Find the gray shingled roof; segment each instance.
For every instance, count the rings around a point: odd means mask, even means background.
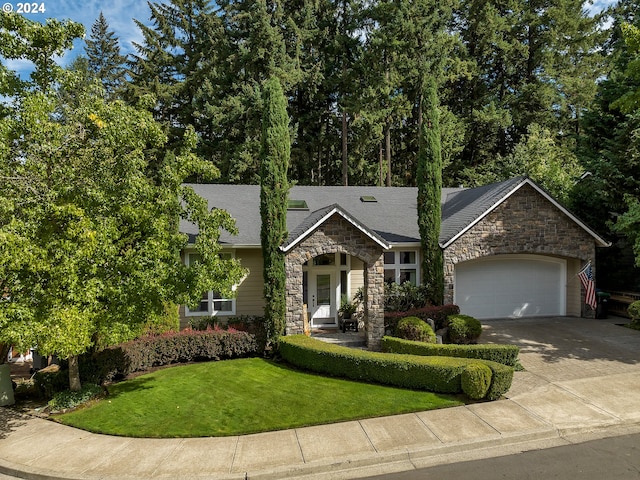
[[[295,186],[290,189],[289,200],[304,200],[309,208],[304,210],[289,210],[287,216],[287,228],[290,233],[288,243],[307,231],[309,226],[314,224],[336,205],[357,223],[377,235],[388,244],[420,243],[420,237],[417,224],[417,187],[321,186]],[[526,177],[518,177],[478,188],[443,188],[442,193],[442,222],[439,240],[441,246],[446,246],[526,182],[538,189],[603,245],[608,244],[556,202]],[[240,246],[259,246],[261,221],[259,209],[260,187],[256,185],[188,184],[195,192],[207,200],[210,208],[220,208],[228,211],[235,220],[239,231],[237,237],[222,231],[220,239],[222,244]],[[188,234],[192,243],[197,235],[197,226],[183,220],[180,223],[180,231]],[[361,202],[362,196],[374,196],[377,202]]]
[[[369,229],[367,225],[360,223],[357,219],[338,204],[338,203],[322,208],[311,213],[301,222],[296,226],[294,230],[289,232],[288,238],[281,248],[286,251],[304,237],[316,225],[333,212],[341,215],[364,233],[386,248],[388,248],[387,242],[379,235],[375,232]]]

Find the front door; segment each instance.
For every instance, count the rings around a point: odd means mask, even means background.
[[[311,327],[332,326],[336,326],[335,303],[335,282],[333,273],[318,273],[311,276],[310,288],[311,298]]]

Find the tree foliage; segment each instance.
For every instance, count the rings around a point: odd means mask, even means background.
[[[286,278],[284,253],[279,249],[287,237],[286,215],[289,186],[287,176],[290,154],[289,120],[286,108],[286,102],[279,79],[272,77],[263,84],[263,105],[261,151],[260,155],[261,170],[260,210],[262,223],[261,228],[261,238],[264,269],[265,326],[269,343],[273,345],[277,343],[278,337],[284,334],[286,311]]]
[[[429,79],[423,99],[423,114],[417,172],[418,196],[417,200],[418,220],[422,249],[422,282],[426,287],[430,301],[435,305],[443,304],[444,288],[444,262],[442,250],[439,245],[439,237],[441,221],[442,160],[441,153],[440,127],[436,84],[434,79]]]
[[[119,41],[114,32],[109,29],[109,24],[101,11],[99,16],[92,26],[90,38],[86,40],[85,52],[87,59],[87,69],[89,73],[89,78],[98,80],[102,85],[105,92],[110,98],[114,98],[119,90],[124,86],[126,72],[125,67],[126,57],[121,55]]]
[[[167,136],[148,111],[116,101],[107,101],[102,89],[76,90],[78,75],[55,68],[33,79],[33,89],[26,88],[11,97],[13,108],[0,119],[0,253],[0,291],[4,294],[0,306],[0,341],[8,341],[23,349],[35,346],[44,354],[55,354],[70,360],[70,384],[73,389],[80,389],[76,357],[90,348],[133,337],[150,318],[162,315],[168,302],[191,304],[198,302],[202,291],[215,290],[230,294],[231,287],[244,273],[237,262],[220,260],[217,240],[220,228],[235,232],[234,222],[224,211],[208,211],[207,203],[182,184],[186,178],[196,173],[212,178],[217,172],[212,165],[192,154],[197,139],[192,129],[186,129],[180,150],[167,150]],[[201,229],[196,245],[204,260],[196,266],[185,266],[179,256],[188,239],[176,229],[179,217],[197,223]],[[51,28],[34,22],[28,25],[30,32]],[[76,91],[71,104],[61,92]],[[55,85],[40,84],[42,78],[55,78]],[[23,46],[16,51],[29,50]]]

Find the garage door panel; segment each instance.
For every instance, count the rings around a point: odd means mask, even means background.
[[[455,302],[460,306],[461,312],[480,318],[519,317],[525,316],[564,315],[566,310],[564,290],[566,282],[566,264],[563,260],[531,256],[506,256],[460,263],[456,267]]]

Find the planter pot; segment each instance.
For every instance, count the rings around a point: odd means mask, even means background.
[[[0,364],[0,406],[5,406],[12,405],[15,403],[12,383],[10,375],[10,364]]]

